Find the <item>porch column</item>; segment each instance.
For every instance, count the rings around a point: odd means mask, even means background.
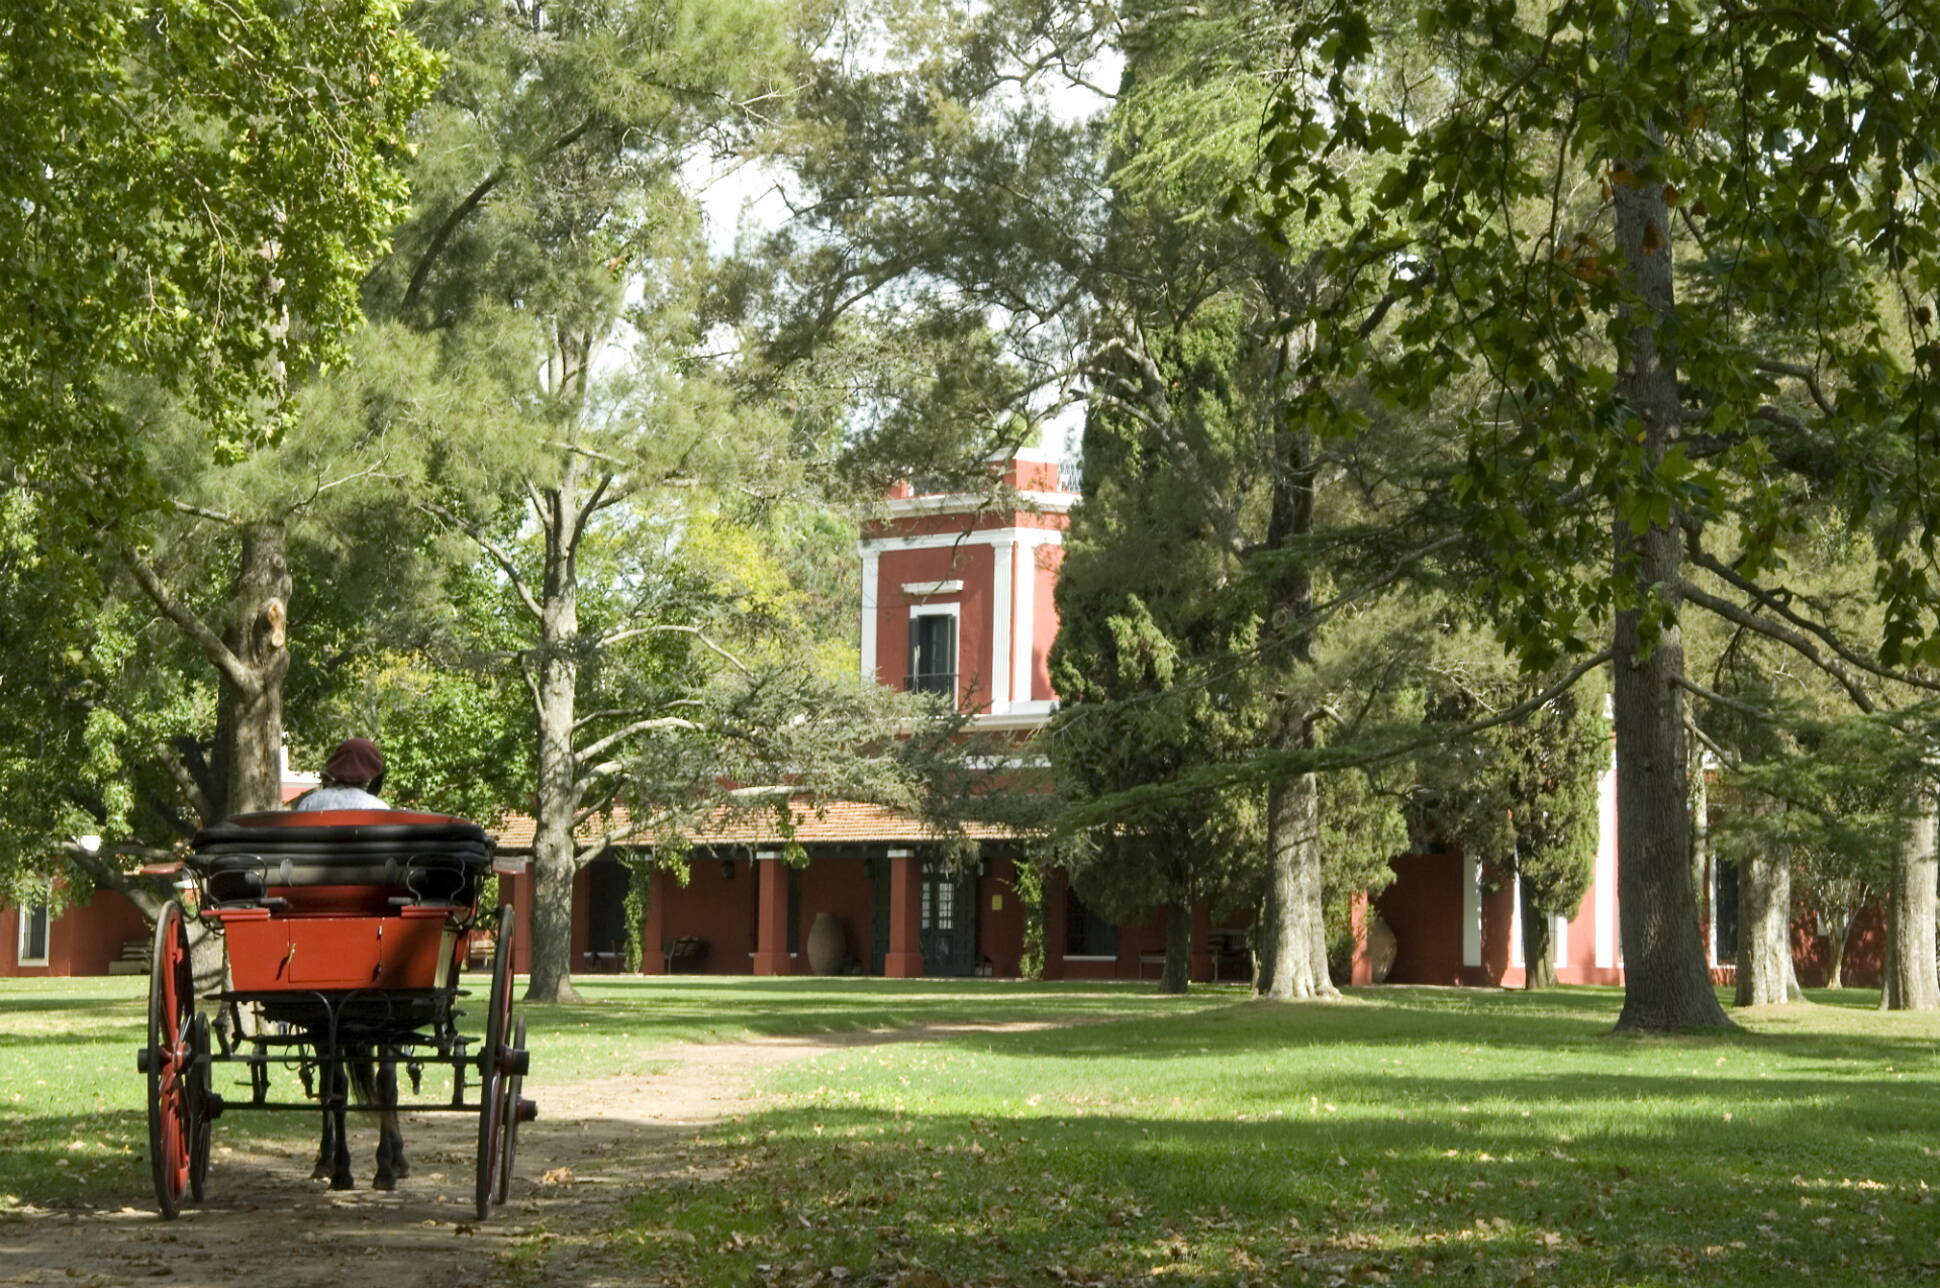
[[[920,937],[921,861],[912,850],[891,848],[888,852],[889,872],[889,891],[888,910],[889,924],[888,947],[885,957],[884,976],[891,978],[920,978],[925,974]]]
[[[1349,977],[1349,985],[1370,985],[1374,983],[1369,944],[1369,935],[1372,922],[1370,900],[1365,890],[1353,895],[1350,905],[1350,915],[1352,944]]]
[[[1194,904],[1191,911],[1189,978],[1195,982],[1211,982],[1214,974],[1210,940],[1211,924],[1209,905]]]
[[[1045,873],[1043,892],[1043,934],[1044,953],[1043,978],[1047,980],[1061,980],[1066,977],[1064,955],[1068,889],[1068,880],[1062,868],[1053,868]]]
[[[665,905],[670,884],[664,871],[655,866],[650,872],[648,878],[647,904],[642,932],[642,949],[640,973],[650,975],[667,974],[667,961],[664,949],[666,940]]]
[[[787,950],[787,869],[780,859],[780,851],[757,851],[753,866],[757,876],[757,940],[753,961],[753,973],[758,976],[776,976],[793,974],[793,963]]]

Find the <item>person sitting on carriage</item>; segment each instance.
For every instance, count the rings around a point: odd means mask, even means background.
[[[338,745],[324,765],[322,785],[297,798],[289,807],[296,811],[339,810],[385,810],[391,808],[375,794],[383,789],[384,763],[381,751],[373,741],[362,738],[347,738]]]

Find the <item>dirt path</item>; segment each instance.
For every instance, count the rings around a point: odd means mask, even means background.
[[[575,1285],[634,1284],[639,1279],[587,1237],[611,1226],[619,1207],[646,1179],[698,1170],[689,1146],[698,1128],[753,1109],[758,1075],[777,1066],[846,1048],[975,1032],[1019,1031],[1048,1025],[1014,1024],[768,1038],[653,1051],[680,1060],[670,1071],[552,1087],[529,1078],[526,1095],[540,1102],[540,1118],[520,1129],[518,1166],[509,1201],[488,1223],[474,1223],[472,1192],[477,1120],[467,1115],[420,1115],[407,1119],[405,1132],[414,1174],[390,1194],[364,1188],[334,1194],[308,1178],[315,1147],[269,1144],[247,1150],[224,1145],[219,1124],[208,1202],[165,1224],[148,1208],[36,1212],[0,1224],[0,1283],[102,1287],[163,1281],[178,1285],[269,1283],[278,1288],[456,1288],[502,1281],[501,1254],[514,1254],[543,1280],[570,1279]],[[353,1128],[359,1186],[368,1187],[375,1133]]]

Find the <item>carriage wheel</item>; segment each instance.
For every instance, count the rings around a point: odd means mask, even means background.
[[[508,1078],[502,1108],[504,1137],[499,1162],[495,1201],[502,1204],[508,1199],[510,1182],[515,1161],[518,1128],[521,1117],[521,1096],[524,1073],[515,1070]],[[523,1053],[526,1049],[526,1022],[522,1016],[515,1020],[512,1031],[512,1045],[516,1051]]]
[[[508,908],[502,906],[497,919],[492,977],[485,1038],[479,1060],[480,1084],[480,1115],[475,1194],[477,1215],[482,1221],[489,1213],[506,1133],[508,1071],[505,1056],[506,1039],[512,1032],[512,988],[511,955],[513,927]]]
[[[213,1113],[210,1058],[196,1060],[191,1067],[188,1090],[191,1113],[192,1133],[190,1143],[190,1194],[199,1203],[206,1198],[206,1181],[210,1157]],[[207,1015],[196,1014],[191,1025],[192,1051],[209,1058],[213,1050],[210,1025]]]
[[[190,1186],[195,1137],[202,1126],[198,1121],[200,1106],[193,1092],[197,1064],[195,1000],[186,925],[180,905],[171,899],[156,921],[152,953],[147,1042],[141,1063],[147,1077],[150,1159],[157,1200],[164,1219],[174,1219]]]

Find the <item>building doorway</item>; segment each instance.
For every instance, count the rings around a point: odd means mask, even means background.
[[[626,864],[613,859],[599,859],[587,866],[588,936],[586,950],[586,966],[593,970],[615,971],[624,970],[627,945],[627,922],[626,903],[631,875]]]
[[[977,934],[976,867],[960,873],[947,871],[926,860],[923,864],[919,897],[919,943],[926,977],[964,977],[974,975],[977,963]],[[883,975],[889,938],[891,860],[877,860],[874,864],[874,914],[872,966],[874,975]]]

